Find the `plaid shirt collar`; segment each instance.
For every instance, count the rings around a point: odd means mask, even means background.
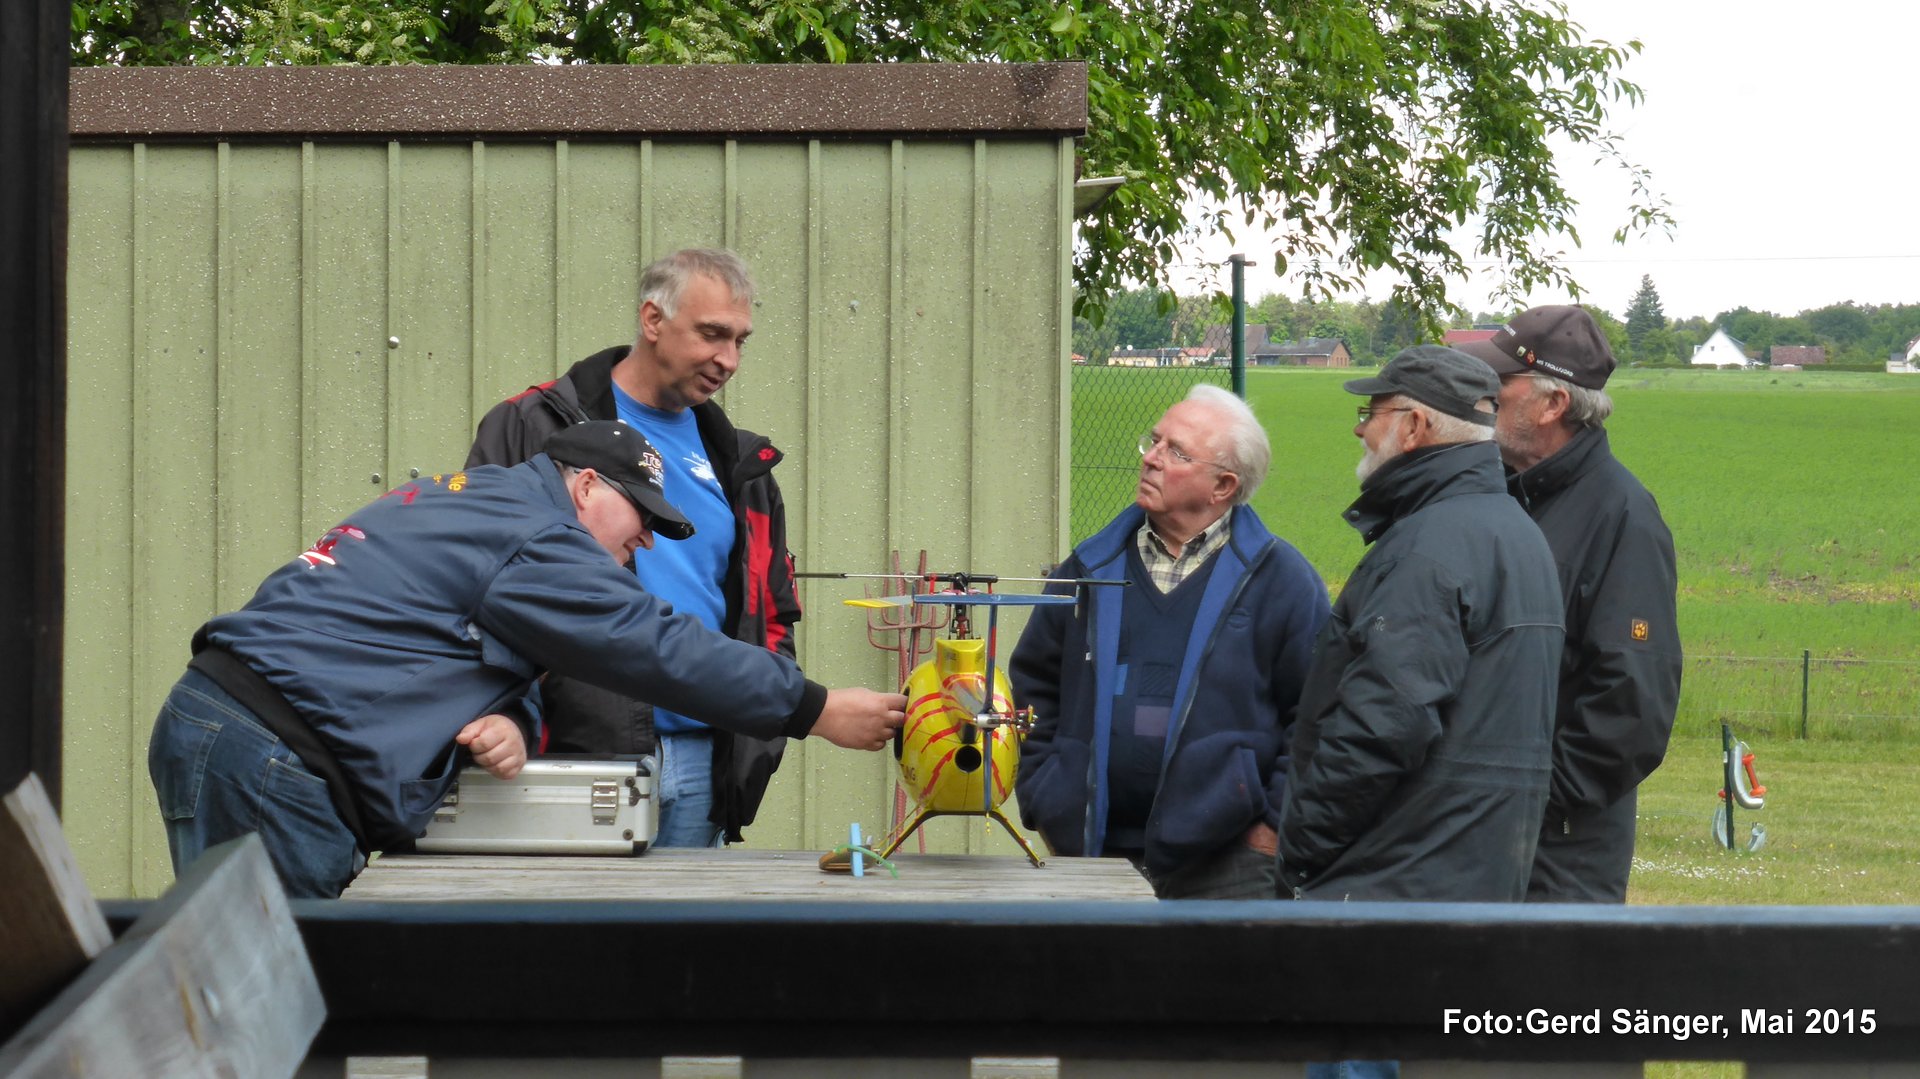
[[[1161,594],[1171,592],[1227,542],[1230,536],[1231,511],[1184,543],[1180,556],[1173,556],[1149,523],[1143,523],[1136,533],[1136,547],[1150,579]]]

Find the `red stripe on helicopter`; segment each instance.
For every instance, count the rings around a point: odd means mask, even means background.
[[[938,783],[942,771],[960,747],[957,746],[934,764],[930,777],[917,794],[916,801],[924,803]]]

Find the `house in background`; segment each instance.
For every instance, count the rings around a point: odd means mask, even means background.
[[[1886,369],[1888,373],[1896,373],[1907,374],[1920,373],[1920,337],[1916,337],[1907,347],[1904,354],[1896,352],[1891,355],[1887,363]]]
[[[1743,368],[1752,365],[1742,343],[1730,337],[1723,329],[1716,327],[1706,342],[1695,347],[1690,363],[1695,366],[1728,367]]]
[[[1334,338],[1309,338],[1301,342],[1269,342],[1257,350],[1249,347],[1248,366],[1351,367],[1352,363],[1351,353],[1344,341]]]
[[[1270,326],[1266,324],[1250,324],[1245,327],[1246,362],[1248,367],[1351,367],[1352,353],[1343,340],[1335,338],[1308,338],[1300,342],[1272,340]],[[1226,364],[1231,363],[1232,329],[1231,324],[1216,324],[1207,326],[1198,350],[1212,357],[1194,362]],[[1487,329],[1488,337],[1494,331]]]
[[[1161,347],[1148,349],[1118,348],[1109,353],[1106,362],[1108,366],[1141,367],[1157,367],[1190,366],[1192,361],[1184,355],[1188,350],[1178,347]]]
[[[1450,348],[1463,343],[1488,340],[1504,326],[1494,324],[1477,324],[1468,329],[1448,329],[1443,334],[1442,343]]]
[[[1232,351],[1232,324],[1213,324],[1206,327],[1199,347],[1220,358],[1222,363],[1230,363]],[[1250,324],[1245,327],[1245,347],[1249,361],[1256,351],[1269,343],[1270,326],[1266,324]]]
[[[1827,364],[1827,357],[1823,346],[1790,345],[1776,345],[1771,348],[1769,366],[1774,369],[1800,369],[1812,366],[1821,366]]]

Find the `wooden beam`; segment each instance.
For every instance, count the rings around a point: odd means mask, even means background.
[[[37,776],[31,775],[0,801],[0,891],[0,1037],[17,1028],[113,941],[106,922],[88,889],[45,790]]]
[[[230,1076],[285,1077],[296,1073],[327,1013],[314,973],[280,885],[258,837],[250,835],[214,848],[187,869],[166,896],[150,905],[129,931],[0,1049],[0,1074],[15,1079],[80,1075],[197,1077]]]
[[[68,39],[72,9],[66,0],[10,0],[0,4],[0,161],[6,171],[0,187],[0,365],[6,391],[0,398],[0,537],[0,682],[9,687],[9,706],[0,717],[0,790],[11,789],[30,772],[39,774],[56,809],[60,804],[61,623],[64,603],[65,296],[68,127]]]

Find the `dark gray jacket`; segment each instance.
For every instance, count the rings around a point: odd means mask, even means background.
[[[1556,560],[1565,603],[1566,638],[1557,701],[1549,803],[1528,890],[1529,900],[1624,902],[1634,843],[1637,785],[1662,763],[1674,720],[1681,683],[1682,652],[1676,622],[1676,563],[1671,535],[1650,492],[1612,456],[1604,429],[1586,429],[1549,459],[1509,478],[1509,488],[1543,532]]]
[[[1523,898],[1546,800],[1552,710],[1562,643],[1561,600],[1551,554],[1539,531],[1509,496],[1493,442],[1432,447],[1395,458],[1370,477],[1345,517],[1373,545],[1351,575],[1321,633],[1298,710],[1280,839],[1280,887],[1300,898],[1517,901]]]

